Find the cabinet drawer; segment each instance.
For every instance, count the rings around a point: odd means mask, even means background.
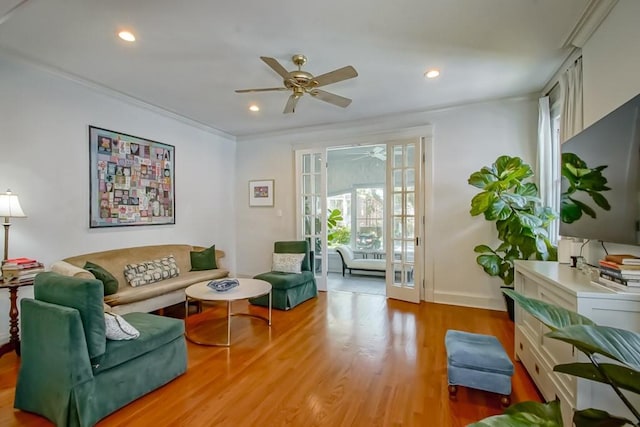
[[[539,343],[540,337],[540,322],[534,317],[524,310],[517,304],[515,305],[516,323],[522,326],[526,331],[527,335],[535,342]],[[537,282],[529,277],[519,274],[516,281],[515,290],[524,295],[531,298],[539,299],[539,286]]]
[[[563,422],[565,426],[573,426],[573,422],[572,420],[575,407],[575,398],[572,396],[566,394],[563,387],[556,383],[553,378],[550,378],[551,394],[548,401],[559,399],[560,401]],[[550,374],[554,374],[551,371]]]
[[[571,363],[577,361],[575,350],[573,346],[564,342],[544,336],[552,330],[541,324],[541,339],[539,348],[543,358],[549,363],[549,374],[550,380],[557,384],[570,398],[575,399],[576,378],[568,375],[553,372],[553,367],[560,364]],[[566,308],[575,311],[576,299],[568,294],[541,286],[540,291],[540,299],[545,302]]]
[[[553,390],[550,386],[547,373],[543,363],[541,363],[539,356],[536,351],[534,346],[520,330],[516,329],[515,340],[516,349],[515,353],[525,367],[530,376],[533,380],[541,394],[545,397],[546,400],[552,399],[553,394]]]

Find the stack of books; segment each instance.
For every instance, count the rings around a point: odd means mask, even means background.
[[[20,282],[33,280],[38,273],[45,271],[43,264],[34,259],[22,257],[23,258],[15,258],[4,261],[2,265],[2,275],[4,278]]]
[[[600,267],[600,282],[620,289],[640,292],[640,258],[633,255],[607,255],[604,259],[599,261]]]

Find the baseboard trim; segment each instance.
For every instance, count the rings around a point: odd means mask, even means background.
[[[503,299],[488,298],[485,296],[467,294],[451,292],[445,292],[434,290],[434,302],[437,303],[461,306],[486,309],[500,311],[506,311],[505,303]]]

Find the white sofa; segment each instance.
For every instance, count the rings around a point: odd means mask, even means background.
[[[386,271],[386,259],[374,259],[356,258],[351,248],[343,245],[337,247],[336,250],[342,261],[342,273],[344,277],[346,269],[351,274],[353,270],[363,271],[382,272]]]

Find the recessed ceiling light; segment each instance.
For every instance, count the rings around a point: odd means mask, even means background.
[[[258,105],[253,104],[249,106],[249,110],[253,112],[257,112],[261,110],[260,109]]]
[[[118,34],[118,35],[121,39],[126,41],[129,42],[134,42],[136,39],[134,35],[131,32],[127,31],[120,31]]]
[[[432,79],[437,77],[440,75],[440,71],[436,69],[432,69],[430,70],[429,70],[424,74],[426,78]]]

